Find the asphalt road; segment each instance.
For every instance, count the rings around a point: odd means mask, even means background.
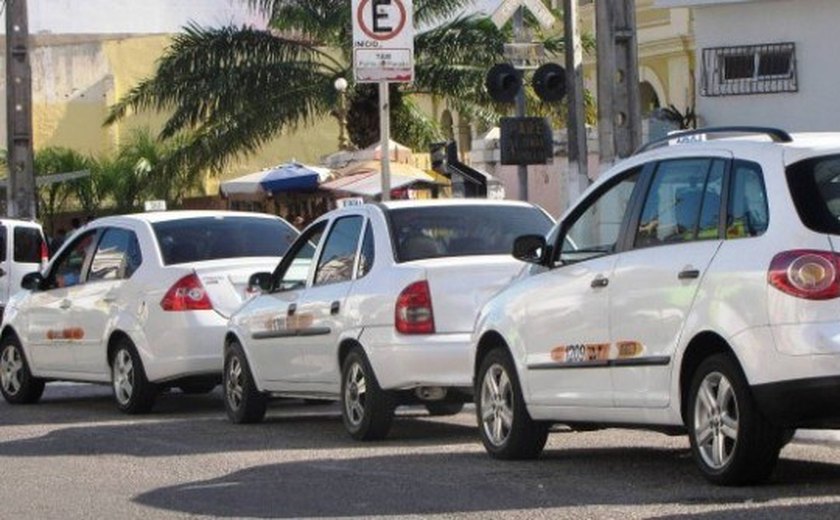
[[[222,410],[219,390],[207,396],[164,395],[152,415],[135,418],[119,414],[112,405],[109,388],[89,385],[49,385],[40,405],[15,407],[0,402],[0,519],[97,518],[274,517],[412,516],[423,519],[436,514],[444,518],[766,518],[771,517],[840,518],[840,444],[794,442],[787,446],[771,482],[763,487],[719,488],[707,484],[696,471],[685,438],[618,429],[586,433],[562,431],[553,434],[541,460],[525,462],[500,462],[488,458],[479,443],[471,411],[446,419],[430,419],[419,411],[407,410],[396,422],[389,440],[372,444],[354,443],[344,432],[336,405],[313,406],[290,400],[273,402],[265,424],[238,427],[227,422]]]

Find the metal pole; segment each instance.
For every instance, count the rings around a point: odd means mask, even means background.
[[[32,130],[31,73],[28,45],[28,24],[26,0],[6,0],[6,77],[7,99],[7,162],[9,174],[9,183],[7,189],[7,212],[9,216],[25,219],[32,219],[36,218],[35,187],[33,165]]]
[[[381,149],[381,200],[384,201],[390,200],[390,131],[389,96],[389,82],[379,82],[380,119]]]
[[[588,148],[584,99],[584,86],[582,70],[582,49],[578,16],[578,0],[564,0],[564,32],[566,52],[566,76],[569,108],[567,125],[569,170],[567,178],[567,202],[570,207],[589,185],[588,168]]]
[[[528,39],[524,29],[524,8],[521,6],[516,9],[513,21],[514,33],[514,41],[517,43],[525,43]],[[517,165],[518,179],[518,189],[519,199],[523,201],[529,201],[528,178],[528,170],[527,165]],[[526,102],[524,89],[524,85],[519,91],[516,97],[516,116],[521,118],[525,116],[526,112]]]

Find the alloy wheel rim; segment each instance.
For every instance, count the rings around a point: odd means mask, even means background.
[[[694,408],[694,439],[704,463],[715,470],[723,469],[733,458],[737,446],[739,426],[739,412],[737,399],[730,381],[721,372],[712,372],[705,377],[700,385]]]
[[[359,363],[354,363],[348,372],[347,379],[345,383],[344,398],[346,415],[350,423],[354,426],[358,426],[364,418],[366,399],[366,377],[363,369]]]
[[[5,392],[10,395],[15,395],[21,390],[21,376],[23,369],[23,362],[17,348],[13,346],[7,346],[0,357],[0,384]]]
[[[114,359],[112,370],[112,376],[115,395],[118,402],[122,405],[128,404],[133,394],[134,382],[134,369],[132,360],[128,351],[121,349],[117,353]]]
[[[509,377],[503,366],[494,363],[486,372],[482,382],[480,397],[480,411],[482,428],[487,439],[495,446],[501,446],[508,440],[513,424],[513,388]]]
[[[232,410],[238,410],[242,403],[244,385],[242,379],[242,366],[238,358],[234,356],[230,358],[228,366],[226,382],[225,386],[226,390],[227,401]]]

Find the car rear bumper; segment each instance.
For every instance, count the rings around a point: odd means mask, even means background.
[[[405,335],[398,333],[391,327],[366,328],[360,337],[360,341],[365,350],[380,386],[385,389],[408,389],[427,386],[470,388],[472,384],[472,365],[470,353],[470,333],[461,333],[418,335]]]
[[[150,381],[160,382],[188,376],[221,374],[223,367],[223,339],[227,329],[227,320],[214,311],[189,311],[185,312],[173,312],[163,318],[156,321],[156,326],[147,328],[144,344],[138,346],[147,376]]]
[[[752,391],[758,406],[764,415],[777,424],[793,427],[826,428],[840,428],[840,376],[833,376],[785,381],[754,386]]]

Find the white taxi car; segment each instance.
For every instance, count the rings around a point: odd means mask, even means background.
[[[256,274],[253,281],[265,291],[234,314],[225,344],[224,390],[227,413],[233,422],[258,422],[265,415],[267,394],[341,401],[344,424],[354,439],[379,439],[387,434],[396,405],[422,402],[433,415],[457,413],[472,395],[472,369],[469,344],[475,316],[482,303],[505,285],[527,265],[508,255],[514,239],[521,233],[546,233],[554,222],[543,210],[531,204],[503,201],[439,200],[391,202],[350,207],[328,213],[308,226],[273,273]]]
[[[474,338],[477,414],[482,440],[489,454],[499,458],[535,458],[543,449],[551,422],[588,428],[628,425],[688,434],[695,460],[705,477],[718,484],[739,484],[762,481],[770,475],[782,448],[797,427],[826,428],[840,425],[840,134],[789,135],[782,130],[740,127],[709,129],[682,134],[725,138],[677,145],[674,136],[624,161],[605,173],[563,217],[547,240],[539,236],[518,238],[514,256],[536,263],[529,275],[490,300],[480,313]]]
[[[112,383],[117,407],[127,413],[149,412],[161,387],[178,387],[186,393],[210,392],[220,381],[223,360],[219,349],[229,317],[246,296],[247,280],[252,272],[272,268],[299,233],[283,219],[267,215],[216,211],[172,211],[101,218],[79,230],[64,244],[43,273],[32,273],[24,277],[23,289],[9,300],[0,334],[0,391],[9,403],[33,403],[40,398],[46,381],[61,380]]]

